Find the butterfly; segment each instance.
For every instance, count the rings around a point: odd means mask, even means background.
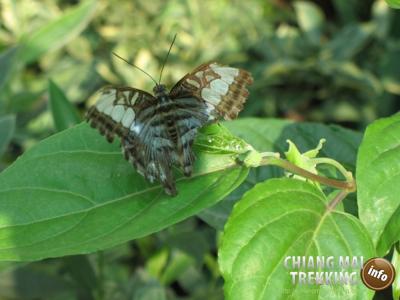
[[[234,119],[242,109],[248,95],[247,85],[251,84],[253,80],[251,74],[244,70],[226,66],[214,62],[201,65],[180,79],[169,92],[164,84],[160,84],[162,76],[153,89],[153,94],[131,87],[110,87],[103,89],[100,97],[96,104],[89,109],[87,115],[87,121],[111,142],[118,136],[121,140],[121,147],[125,157],[141,175],[151,182],[158,181],[162,184],[166,193],[172,196],[178,195],[172,170],[173,165],[180,167],[186,177],[191,175],[195,158],[192,147],[198,129],[205,125],[222,119],[229,120]]]

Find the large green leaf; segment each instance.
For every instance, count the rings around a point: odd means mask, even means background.
[[[68,100],[64,93],[54,82],[50,80],[48,89],[49,91],[49,99],[50,107],[52,114],[55,126],[58,131],[61,131],[75,125],[81,121],[79,116],[76,110],[72,104]]]
[[[225,293],[226,299],[306,299],[370,299],[373,293],[360,282],[359,271],[360,265],[355,268],[339,267],[339,256],[363,256],[364,260],[374,255],[374,248],[369,236],[361,222],[353,216],[345,213],[327,209],[325,196],[314,186],[305,182],[293,179],[272,179],[266,182],[258,184],[244,196],[242,200],[236,205],[226,225],[219,254],[219,261],[222,273],[225,280]],[[349,285],[330,284],[326,285],[292,284],[292,278],[289,272],[342,271],[355,272],[357,284]],[[292,256],[296,257],[301,256],[314,256],[334,257],[334,267],[322,269],[318,267],[294,269],[290,263],[287,269],[284,264],[285,258]]]
[[[15,128],[15,116],[13,115],[10,115],[6,116],[0,117],[0,157],[4,152],[13,135]]]
[[[357,163],[357,176],[359,217],[369,231],[376,246],[379,255],[384,255],[390,248],[392,244],[400,239],[400,170],[400,113],[391,117],[378,120],[371,124],[367,129],[359,151]]]
[[[315,147],[321,138],[325,138],[326,142],[320,152],[320,156],[333,158],[341,163],[351,171],[355,171],[356,158],[357,150],[362,138],[361,133],[353,131],[337,126],[312,123],[296,123],[285,120],[250,118],[245,118],[223,123],[232,133],[241,138],[258,150],[261,151],[276,151],[282,154],[287,150],[288,146],[287,139],[293,141],[299,148],[303,152]],[[273,177],[279,177],[283,176],[282,170],[274,167],[259,167],[250,171],[250,174],[245,181],[236,191],[213,207],[204,210],[198,215],[209,224],[218,229],[222,230],[235,202],[240,199],[244,192],[250,189],[257,183]],[[356,211],[356,204],[354,199],[350,198],[344,201],[346,211]]]
[[[31,260],[63,255],[93,252],[152,233],[184,219],[217,202],[226,196],[244,180],[248,172],[246,168],[238,166],[231,154],[215,154],[199,152],[192,178],[185,178],[177,173],[177,187],[180,194],[176,197],[167,196],[159,184],[151,184],[138,174],[128,162],[124,160],[117,143],[109,144],[93,129],[86,124],[81,124],[53,136],[43,141],[26,153],[10,167],[0,174],[0,260]]]
[[[21,42],[21,46],[19,54],[19,58],[22,62],[27,63],[33,62],[48,51],[60,48],[67,43],[73,38],[77,36],[86,26],[90,20],[96,8],[96,0],[87,0],[67,12],[57,19],[50,22],[32,34],[23,38]]]

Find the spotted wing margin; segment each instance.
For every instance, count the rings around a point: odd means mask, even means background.
[[[135,124],[136,114],[141,110],[150,105],[154,104],[156,100],[152,95],[144,91],[128,87],[107,87],[102,89],[100,97],[96,104],[89,109],[86,118],[92,127],[98,129],[101,134],[105,136],[108,141],[112,142],[116,135],[123,138],[127,136]]]
[[[249,94],[246,86],[252,84],[253,79],[250,73],[244,70],[221,65],[214,62],[212,63],[204,64],[198,67],[193,71],[182,78],[172,89],[170,93],[170,98],[184,98],[193,97],[206,103],[210,121],[216,118],[222,118],[229,120],[236,118],[238,114],[243,108],[243,106]]]

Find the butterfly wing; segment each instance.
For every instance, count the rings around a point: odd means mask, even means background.
[[[186,176],[191,175],[193,162],[195,158],[192,150],[192,146],[198,129],[208,123],[222,118],[228,120],[236,118],[238,114],[242,109],[248,95],[246,86],[252,83],[253,80],[250,73],[244,70],[220,65],[215,63],[201,65],[193,71],[182,78],[172,89],[169,95],[176,105],[176,125],[179,137],[177,147],[181,165]]]
[[[195,157],[192,148],[193,143],[197,133],[197,130],[209,121],[209,114],[207,105],[203,102],[198,100],[192,96],[188,96],[186,97],[171,99],[174,105],[174,123],[177,136],[176,142],[177,162],[182,168],[185,176],[190,176],[192,172],[192,168]]]
[[[127,158],[134,163],[134,165],[138,172],[151,182],[158,180],[162,183],[167,194],[176,196],[177,192],[175,185],[175,181],[172,170],[172,165],[178,162],[175,145],[168,131],[166,123],[166,117],[159,105],[149,106],[145,109],[137,113],[136,124],[128,138],[122,139],[122,144]]]
[[[162,183],[166,192],[171,195],[177,195],[172,169],[173,164],[181,165],[186,176],[190,176],[195,157],[192,151],[192,145],[198,129],[207,123],[221,118],[228,119],[236,118],[248,95],[246,85],[251,84],[253,80],[249,72],[212,63],[200,66],[182,78],[172,89],[167,100],[162,104],[152,95],[143,91],[128,87],[120,88],[108,88],[104,90],[97,104],[88,111],[87,118],[92,127],[97,128],[111,143],[116,136],[121,137],[121,144],[126,159],[132,163],[138,172],[152,182],[157,179]]]
[[[227,120],[234,119],[243,108],[243,106],[249,93],[246,86],[252,84],[253,79],[250,73],[244,70],[221,65],[216,63],[210,63],[201,65],[193,71],[182,78],[172,89],[170,93],[170,98],[188,98],[193,97],[199,101],[203,102],[207,107],[207,111],[209,115],[209,121],[220,118]]]
[[[147,107],[155,104],[156,100],[152,95],[146,92],[128,87],[120,87],[116,88],[112,87],[102,89],[100,97],[96,104],[89,109],[86,117],[91,126],[98,129],[101,134],[105,136],[108,141],[112,142],[116,135],[122,138],[126,137],[133,129],[136,123],[136,114]]]
[[[107,139],[111,143],[116,136],[121,137],[121,146],[126,159],[132,164],[139,173],[151,182],[158,180],[162,183],[167,193],[171,195],[176,195],[176,191],[174,179],[172,172],[172,163],[177,161],[175,152],[175,148],[165,128],[163,116],[159,111],[156,98],[146,92],[128,87],[116,88],[111,87],[103,90],[99,100],[94,106],[90,108],[87,115],[87,119],[91,126],[98,129]]]

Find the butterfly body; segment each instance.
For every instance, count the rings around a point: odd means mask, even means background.
[[[234,119],[242,108],[248,94],[246,86],[252,82],[251,74],[243,70],[222,66],[215,63],[202,65],[181,79],[169,92],[163,84],[157,84],[153,89],[154,95],[131,87],[109,88],[104,89],[100,98],[96,105],[89,109],[87,117],[92,127],[96,128],[106,137],[109,142],[113,141],[115,135],[120,136],[122,149],[126,159],[133,165],[138,172],[151,182],[160,181],[168,195],[177,195],[172,166],[178,166],[186,177],[191,175],[195,158],[192,147],[198,129],[208,123],[221,119]]]

